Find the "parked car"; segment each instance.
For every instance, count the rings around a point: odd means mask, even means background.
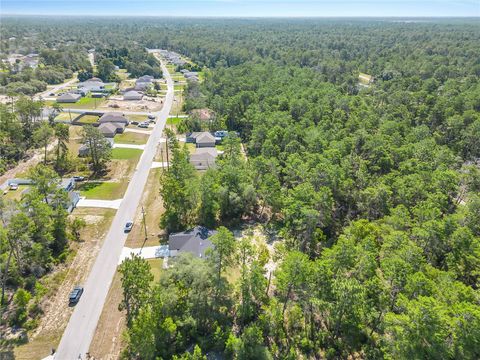
[[[84,288],[80,286],[75,286],[73,290],[71,292],[69,296],[69,304],[72,305],[77,304],[80,299],[81,295],[83,294]]]
[[[133,223],[132,221],[128,221],[125,225],[124,230],[125,233],[127,233],[131,231],[133,227]]]
[[[55,93],[49,93],[49,96],[55,96]]]
[[[18,189],[18,185],[17,183],[14,183],[10,184],[10,190],[14,190],[14,191]]]
[[[155,120],[155,116],[152,114],[148,114],[148,119],[151,120]]]
[[[134,125],[138,125],[140,123],[137,121],[131,121],[130,124]]]
[[[150,126],[148,125],[150,124],[146,123],[143,122],[139,124],[138,127],[141,128],[147,128]]]
[[[73,176],[74,181],[78,182],[86,180],[85,179],[85,177],[83,176]]]

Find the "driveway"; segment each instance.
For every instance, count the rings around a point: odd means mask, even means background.
[[[135,149],[144,150],[147,145],[142,145],[130,144],[114,143],[112,147],[113,148],[124,148]]]
[[[128,234],[123,231],[125,223],[135,215],[145,187],[154,156],[173,102],[173,83],[166,66],[162,63],[162,70],[167,81],[168,91],[162,110],[156,113],[157,122],[147,143],[126,191],[124,198],[119,207],[113,220],[112,224],[97,258],[84,285],[84,294],[76,307],[64,332],[55,356],[56,360],[85,359],[93,337],[114,275]]]
[[[105,208],[118,209],[120,206],[123,199],[111,200],[86,199],[85,197],[82,197],[77,204],[76,207],[94,207]]]

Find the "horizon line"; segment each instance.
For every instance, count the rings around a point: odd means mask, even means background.
[[[315,15],[310,16],[306,15],[296,16],[253,16],[207,15],[149,15],[145,14],[139,15],[117,14],[108,15],[104,14],[80,14],[62,13],[40,14],[34,14],[0,13],[0,17],[8,16],[9,17],[55,17],[59,16],[76,17],[84,17],[86,16],[100,18],[118,17],[129,18],[181,18],[185,19],[192,18],[199,19],[197,18],[242,19],[469,19],[467,18],[475,19],[480,18],[480,15],[458,15],[454,16],[446,15],[433,15],[429,16],[421,15],[394,16],[384,15],[359,16],[354,15],[346,16],[339,15],[331,16],[327,15],[323,16]]]

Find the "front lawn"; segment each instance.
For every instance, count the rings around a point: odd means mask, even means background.
[[[97,108],[101,106],[105,101],[105,99],[103,98],[94,98],[90,97],[86,96],[88,97],[83,97],[78,101],[75,103],[68,103],[62,104],[63,107],[68,108],[75,108],[82,109]]]
[[[82,115],[77,121],[81,123],[88,124],[94,124],[98,122],[98,120],[100,117],[96,115]]]
[[[76,114],[73,114],[66,112],[61,112],[55,117],[55,121],[70,121],[74,119],[76,119],[74,118],[79,115]]]
[[[180,123],[183,118],[179,117],[171,117],[167,118],[167,125],[174,125],[176,126]]]
[[[139,114],[128,114],[126,116],[129,121],[135,121],[142,122],[147,120],[149,118],[145,115]]]
[[[123,134],[119,134],[115,136],[114,141],[115,143],[124,144],[128,144],[141,145],[146,143],[148,139],[148,135],[146,134],[137,133],[131,132],[124,132]]]
[[[89,199],[114,200],[122,198],[124,194],[128,184],[124,182],[87,182],[79,186],[81,196],[84,196]]]
[[[112,149],[112,159],[123,160],[128,160],[138,158],[140,157],[143,151],[139,149],[119,148],[116,148]]]

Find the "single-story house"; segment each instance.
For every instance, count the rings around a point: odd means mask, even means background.
[[[81,94],[73,93],[65,93],[57,98],[56,101],[56,102],[61,103],[75,103],[82,97]]]
[[[105,91],[105,83],[99,79],[97,78],[92,78],[84,82],[80,82],[77,87],[80,89],[81,88],[85,89],[86,91],[99,92]]]
[[[199,78],[196,76],[191,76],[193,77],[189,77],[187,80],[187,82],[199,82]]]
[[[106,137],[112,138],[118,133],[123,133],[125,128],[125,124],[121,123],[102,123],[98,128],[101,133]]]
[[[197,77],[198,79],[198,72],[186,72],[185,74],[184,72],[184,77],[188,79],[193,77]]]
[[[143,94],[140,93],[136,91],[131,90],[133,91],[129,91],[125,93],[124,92],[123,99],[126,100],[140,100],[143,98]]]
[[[136,80],[136,83],[139,83],[144,82],[149,83],[153,82],[154,78],[154,77],[149,75],[145,75],[140,77]]]
[[[187,69],[182,69],[179,71],[183,74],[185,74],[189,72],[191,71]]]
[[[206,250],[214,246],[208,238],[217,232],[198,225],[198,227],[182,232],[171,234],[169,237],[168,244],[170,256],[175,257],[182,253],[190,253],[199,258],[205,258],[205,254]]]
[[[207,170],[208,168],[215,167],[216,159],[218,155],[218,151],[214,148],[208,147],[210,148],[196,148],[195,153],[190,155],[190,163],[194,166],[196,170]]]
[[[126,125],[128,125],[129,121],[125,118],[124,114],[116,112],[109,112],[103,114],[98,121],[100,124],[105,123],[122,123]]]
[[[134,90],[140,91],[144,91],[151,88],[152,87],[152,83],[148,82],[137,82],[134,88]]]
[[[195,139],[196,147],[198,148],[211,147],[215,147],[215,138],[211,133],[207,132],[201,132]]]

